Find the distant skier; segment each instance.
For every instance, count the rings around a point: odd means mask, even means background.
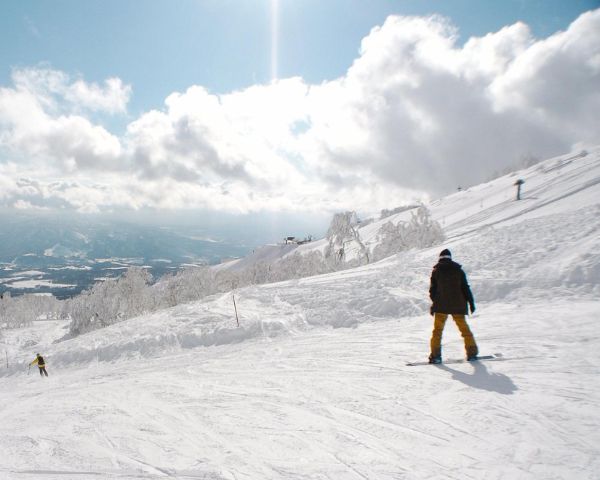
[[[464,340],[467,360],[477,360],[478,348],[472,333],[465,319],[469,306],[472,314],[475,310],[474,299],[465,274],[460,265],[452,260],[451,253],[447,248],[440,253],[438,263],[434,266],[431,276],[429,293],[432,301],[431,313],[434,317],[434,326],[430,343],[431,351],[429,358],[429,363],[441,363],[441,342],[444,326],[449,314],[452,315],[454,321],[459,329]]]
[[[44,376],[48,377],[48,374],[45,367],[45,362],[42,356],[38,353],[37,353],[35,358],[30,364],[30,366],[33,365],[37,364],[39,369],[40,375],[40,376]]]

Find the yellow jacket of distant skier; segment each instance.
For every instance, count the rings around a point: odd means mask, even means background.
[[[30,363],[30,365],[34,365],[36,364],[41,368],[45,366],[45,363],[43,358],[41,355],[37,355],[35,359]]]

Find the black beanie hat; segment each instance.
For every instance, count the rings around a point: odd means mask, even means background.
[[[450,250],[446,249],[445,249],[440,252],[439,258],[451,258],[452,256]]]

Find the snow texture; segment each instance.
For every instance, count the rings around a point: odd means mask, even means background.
[[[312,277],[240,289],[139,317],[62,342],[68,325],[60,321],[35,322],[31,327],[5,331],[0,341],[6,362],[0,374],[0,479],[137,479],[141,478],[222,479],[597,479],[600,471],[600,383],[598,375],[600,331],[600,148],[581,154],[563,156],[432,202],[427,206],[447,237],[444,245],[406,251],[360,267]],[[445,246],[467,272],[477,303],[477,313],[469,319],[482,353],[502,353],[501,361],[412,368],[405,363],[426,359],[432,323],[427,293],[430,269]],[[410,211],[390,215],[361,229],[362,240],[373,249],[382,223],[410,221]],[[463,355],[462,339],[450,320],[444,333],[443,356],[454,359]],[[50,377],[42,379],[26,366],[38,351],[45,356]],[[296,247],[294,253],[323,248],[326,240]],[[516,201],[515,180],[523,178],[522,200]],[[236,299],[240,325],[236,321],[231,295]],[[256,257],[274,256],[272,247]],[[290,254],[291,248],[279,249],[281,255]]]

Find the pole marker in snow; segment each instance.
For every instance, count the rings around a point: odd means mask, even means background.
[[[237,325],[239,328],[239,320],[237,310],[235,299],[235,297],[233,293],[232,292],[232,296],[234,307],[236,318]]]

